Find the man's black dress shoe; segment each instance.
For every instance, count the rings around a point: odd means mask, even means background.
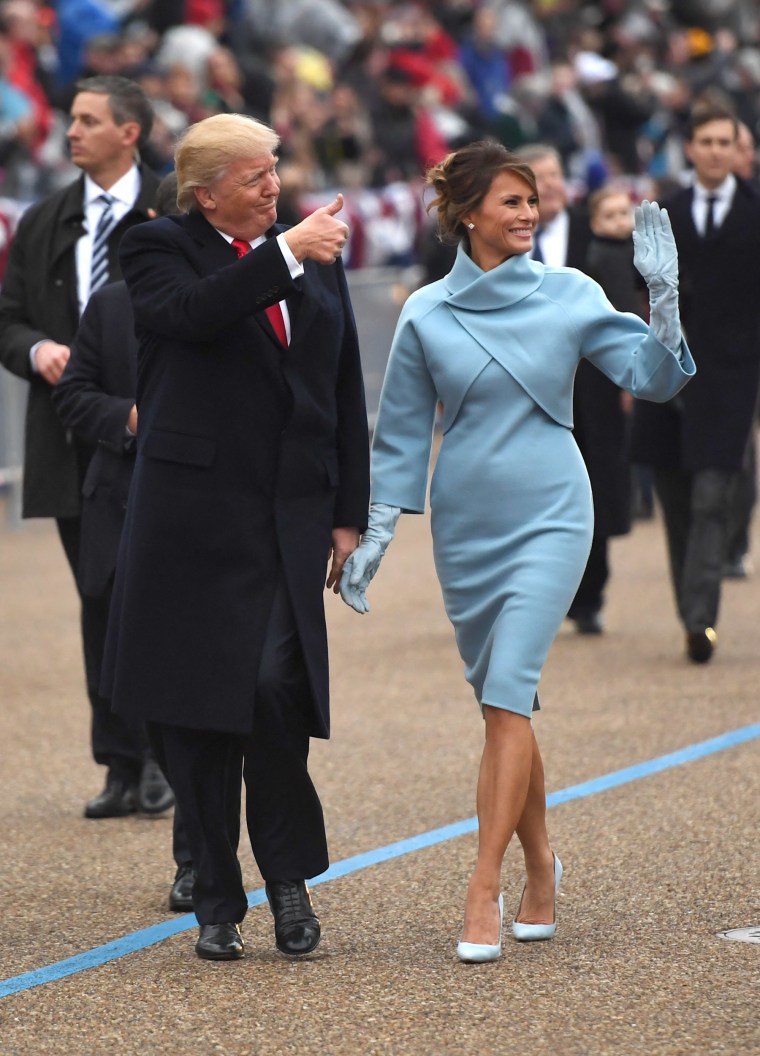
[[[578,633],[586,635],[601,635],[603,632],[603,626],[599,612],[589,612],[572,618],[575,622]]]
[[[268,900],[274,918],[276,946],[285,955],[296,956],[308,954],[316,948],[321,938],[320,923],[315,913],[308,888],[304,880],[298,881],[268,881],[265,886]]]
[[[203,959],[216,960],[230,960],[239,959],[244,956],[244,944],[239,925],[235,922],[200,925],[200,933],[195,948],[197,955]]]
[[[191,864],[187,863],[178,867],[169,897],[169,908],[175,912],[192,912],[194,907],[192,897],[195,880],[197,875]]]
[[[712,657],[717,639],[717,635],[715,631],[712,627],[708,627],[703,630],[694,632],[688,632],[686,638],[686,650],[688,658],[695,663],[707,663]]]
[[[174,795],[163,773],[157,763],[149,758],[144,764],[137,790],[138,807],[142,812],[150,814],[160,814],[174,806]]]
[[[750,573],[751,564],[748,558],[744,555],[740,555],[727,559],[724,563],[722,571],[722,577],[730,579],[747,579]]]
[[[85,817],[95,819],[126,816],[137,811],[136,790],[134,784],[128,780],[113,774],[109,772],[105,787],[102,792],[86,804],[84,812]]]

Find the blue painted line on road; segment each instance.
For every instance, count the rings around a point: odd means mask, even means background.
[[[101,946],[43,967],[0,981],[0,998],[52,982],[107,963],[143,949],[197,926],[195,915],[188,914],[138,931]],[[547,796],[547,806],[551,807],[591,796],[760,738],[760,722],[652,759],[552,793]],[[358,872],[370,867],[450,840],[477,831],[477,819],[473,817],[348,858],[334,864],[324,873],[309,884],[313,887]],[[248,894],[248,905],[252,908],[266,903],[265,890],[259,889]]]

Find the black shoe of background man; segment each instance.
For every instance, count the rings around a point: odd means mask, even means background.
[[[139,809],[143,812],[149,814],[160,814],[171,808],[175,801],[174,795],[158,764],[152,759],[148,759],[144,763],[137,790],[137,798]]]
[[[686,653],[691,662],[703,664],[709,662],[713,654],[717,638],[715,631],[711,626],[699,631],[688,632],[686,638]]]
[[[193,889],[197,874],[191,863],[185,863],[178,867],[169,897],[169,908],[175,912],[193,912]]]
[[[276,945],[279,951],[290,956],[300,956],[312,952],[319,943],[321,936],[320,923],[315,913],[308,888],[305,881],[266,881],[266,893],[274,919]]]
[[[735,579],[743,580],[749,578],[751,567],[751,563],[748,557],[740,554],[736,556],[727,558],[722,569],[722,578]]]
[[[219,961],[241,959],[244,955],[244,943],[239,924],[234,923],[201,924],[199,936],[195,948],[197,955],[204,959]]]
[[[134,782],[109,771],[105,787],[102,792],[86,804],[84,814],[86,818],[96,819],[127,816],[137,811],[137,791]]]
[[[575,623],[578,633],[586,635],[599,635],[603,633],[603,625],[599,611],[591,609],[580,609],[576,610],[572,610],[568,613],[568,617]]]

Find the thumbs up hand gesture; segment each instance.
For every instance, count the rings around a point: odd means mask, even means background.
[[[343,195],[338,193],[333,201],[327,205],[317,209],[302,221],[284,233],[284,238],[299,263],[308,258],[322,264],[332,264],[339,258],[348,238],[349,227],[335,215],[343,209]]]

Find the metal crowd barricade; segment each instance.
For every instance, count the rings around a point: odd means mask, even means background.
[[[409,295],[421,283],[422,269],[417,266],[403,267],[376,267],[351,270],[347,271],[347,279],[358,330],[365,386],[370,432],[374,428],[380,393],[389,351],[396,323],[404,302]]]
[[[3,519],[7,527],[18,527],[21,519],[21,493],[23,450],[23,431],[28,383],[0,368],[0,511],[5,510]]]

